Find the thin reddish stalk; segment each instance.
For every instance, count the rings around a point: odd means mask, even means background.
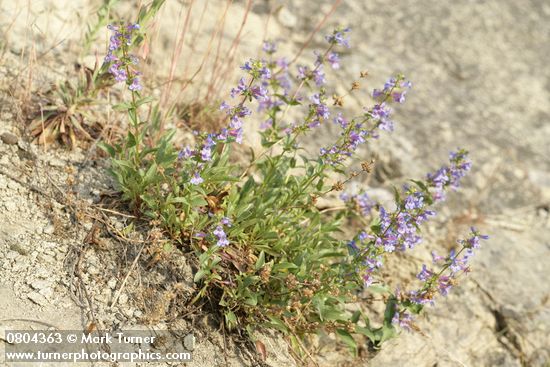
[[[164,89],[163,94],[161,97],[162,105],[166,106],[167,101],[174,77],[175,71],[180,58],[184,43],[185,36],[187,32],[189,26],[190,14],[191,16],[194,0],[191,0],[189,7],[187,11],[186,16],[183,27],[180,32],[176,47],[174,48],[172,56],[170,71],[167,85]],[[161,123],[160,130],[163,130],[162,121]]]
[[[223,33],[221,33],[218,39],[218,43],[216,51],[216,55],[213,62],[212,67],[211,77],[209,82],[208,84],[207,93],[205,99],[207,102],[208,100],[214,85],[214,81],[217,75],[219,60],[221,50],[223,35]],[[225,18],[224,16],[223,23],[223,27],[225,27]],[[228,5],[232,5],[232,0],[229,0],[230,4]]]
[[[213,32],[210,38],[208,45],[207,50],[203,57],[199,66],[190,79],[185,81],[185,83],[179,91],[176,97],[177,101],[181,95],[185,90],[189,84],[191,84],[196,77],[202,70],[212,50],[213,42],[214,40],[220,32],[222,28],[223,19],[225,19],[227,12],[229,8],[230,2],[228,2],[223,12],[223,14],[220,18],[220,21],[217,22],[219,25],[215,32]]]
[[[295,63],[299,57],[300,57],[304,50],[308,47],[312,40],[314,36],[323,26],[328,19],[334,12],[340,4],[341,4],[342,0],[336,0],[333,4],[330,10],[325,15],[312,32],[311,32],[306,41],[302,46],[298,52],[289,64],[289,65]]]
[[[207,96],[207,102],[209,99],[211,90],[218,91],[230,73],[228,72],[231,70],[236,51],[240,43],[241,35],[248,18],[248,15],[251,9],[252,5],[252,0],[248,0],[244,15],[239,30],[232,43],[228,52],[228,60],[221,67],[225,66],[225,70],[219,73],[212,75],[214,76],[214,80]]]

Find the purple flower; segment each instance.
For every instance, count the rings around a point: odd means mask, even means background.
[[[422,266],[422,270],[420,272],[416,277],[421,280],[424,281],[426,281],[430,279],[434,274],[432,271],[427,269],[426,265],[423,264]]]
[[[374,89],[372,94],[375,99],[383,95],[384,93],[383,91],[378,89]]]
[[[109,51],[114,51],[120,48],[122,44],[121,38],[122,34],[118,32],[114,32],[116,33],[110,37],[109,48],[108,46]]]
[[[393,131],[394,127],[393,122],[390,118],[391,113],[391,109],[384,104],[386,103],[382,103],[374,106],[369,115],[376,121],[378,121],[378,127],[382,130],[389,131]]]
[[[328,42],[332,44],[344,46],[344,47],[348,48],[350,47],[349,42],[349,38],[345,38],[345,34],[351,31],[351,28],[347,28],[341,29],[342,28],[338,28],[333,31],[333,34],[325,36],[325,38]]]
[[[270,118],[260,124],[260,128],[261,130],[265,130],[273,126],[273,120]]]
[[[327,56],[327,60],[330,64],[333,69],[339,69],[340,67],[339,60],[340,62],[339,55],[339,54],[335,52],[330,52]]]
[[[306,66],[298,65],[297,68],[298,70],[297,79],[304,80],[308,78],[309,78],[310,72],[308,67]]]
[[[288,69],[289,63],[285,56],[281,58],[277,59],[276,63],[278,67],[285,70]]]
[[[109,71],[113,76],[117,82],[123,82],[127,80],[127,72],[121,65],[117,63],[114,63],[110,66]]]
[[[247,90],[247,86],[245,80],[245,78],[241,78],[238,83],[237,87],[236,88],[232,88],[230,94],[232,98],[235,98],[236,96],[244,94]]]
[[[105,57],[104,60],[105,63],[109,63],[113,61],[117,61],[120,59],[117,56],[112,53],[112,51],[109,51]]]
[[[264,66],[260,68],[259,71],[260,78],[264,80],[271,79],[271,72],[269,68],[265,66]]]
[[[334,123],[339,125],[343,128],[345,128],[347,127],[349,123],[343,116],[341,112],[340,111],[334,119],[333,118]]]
[[[224,247],[230,244],[226,236],[226,234],[222,227],[219,224],[212,233],[218,238],[217,245],[220,247]]]
[[[401,328],[407,331],[412,331],[413,329],[413,324],[414,320],[411,315],[411,314],[405,311],[400,312],[396,311],[395,312],[391,322],[393,325],[397,325]]]
[[[134,77],[132,83],[130,84],[128,88],[132,91],[138,91],[142,90],[142,86],[139,81],[139,79],[138,77]]]
[[[405,103],[405,97],[408,88],[409,90],[412,86],[412,83],[404,79],[404,76],[400,75],[396,78],[392,77],[384,84],[384,88],[382,90],[378,89],[374,89],[372,94],[375,99],[380,97],[384,97],[384,102],[387,98],[391,97],[394,102],[401,103]]]
[[[446,259],[442,256],[436,255],[438,254],[434,251],[431,252],[432,258],[432,260],[434,264],[435,264],[444,260]]]
[[[194,154],[194,153],[189,146],[185,146],[178,154],[178,160],[185,159],[187,159],[193,156]]]
[[[438,280],[438,290],[440,294],[444,296],[448,295],[449,291],[452,287],[453,283],[452,282],[452,278],[449,276],[440,276]]]
[[[252,96],[252,97],[258,100],[264,100],[264,101],[268,99],[268,93],[267,89],[260,85],[255,85],[250,88],[250,92]]]
[[[313,79],[318,87],[324,85],[326,81],[325,76],[322,65],[320,65],[315,68],[312,73]]]
[[[312,106],[314,113],[317,118],[325,120],[329,118],[330,114],[330,111],[327,105],[323,103],[322,99],[320,94],[315,94],[310,97],[310,101],[312,102]]]
[[[435,201],[440,201],[445,199],[444,190],[449,186],[455,190],[459,187],[461,179],[467,174],[471,167],[471,163],[467,159],[467,152],[464,150],[459,150],[456,152],[451,152],[449,157],[450,159],[450,164],[442,167],[434,173],[427,173],[427,182],[429,186],[435,189],[434,198]]]
[[[251,60],[250,61],[246,61],[240,68],[243,70],[248,71],[252,71],[253,69],[252,65]]]
[[[231,227],[232,226],[232,222],[230,218],[226,217],[223,217],[220,222],[220,223],[229,227]]]
[[[277,46],[275,42],[269,41],[264,41],[262,49],[263,49],[263,51],[269,54],[272,54],[276,52],[277,50]]]
[[[192,178],[190,179],[190,183],[194,185],[198,185],[202,183],[205,180],[203,180],[198,172],[195,172]]]
[[[490,236],[480,234],[475,227],[471,227],[471,234],[469,238],[465,240],[460,241],[461,244],[465,247],[469,249],[476,249],[480,247],[479,239],[487,240]]]
[[[276,79],[279,85],[284,91],[284,95],[287,95],[292,87],[292,82],[290,77],[287,71],[283,71]]]
[[[423,205],[424,207],[424,201],[423,203],[424,198],[421,192],[414,192],[406,197],[405,202],[405,209],[410,210],[422,209]]]
[[[399,92],[393,92],[392,94],[392,98],[394,101],[395,102],[400,103],[404,103],[405,101],[405,97],[406,91],[401,91]]]

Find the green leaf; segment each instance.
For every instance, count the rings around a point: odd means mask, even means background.
[[[98,143],[98,147],[99,147],[107,153],[111,157],[115,157],[116,153],[115,148],[110,145],[104,142],[100,142]]]
[[[397,332],[394,326],[390,324],[391,325],[385,325],[381,328],[382,334],[380,340],[378,341],[378,345],[382,344],[386,341],[393,338],[397,335]]]
[[[232,329],[236,327],[237,325],[237,318],[235,314],[231,311],[227,311],[224,315],[226,323],[229,329]]]
[[[379,336],[376,335],[370,328],[366,327],[355,326],[355,332],[359,334],[361,334],[369,338],[370,341],[374,344],[378,344],[379,340]]]
[[[275,272],[283,270],[298,269],[298,267],[296,264],[288,262],[281,262],[274,265],[272,270]]]
[[[207,271],[200,269],[202,270],[197,271],[197,272],[194,277],[194,282],[198,282],[207,275]]]
[[[205,206],[208,204],[206,200],[203,198],[199,196],[195,196],[191,198],[189,202],[192,207],[198,207]]]
[[[146,185],[152,182],[157,171],[157,166],[155,162],[153,162],[151,166],[149,168],[144,176],[143,180]]]
[[[350,349],[354,354],[355,356],[357,353],[357,345],[355,341],[349,332],[343,329],[337,329],[336,332],[337,334],[340,338]]]
[[[259,256],[256,262],[255,267],[256,270],[259,270],[264,266],[265,262],[265,252],[263,251],[261,251]]]
[[[126,148],[131,148],[135,146],[136,146],[137,143],[135,135],[131,132],[128,132],[126,146]]]
[[[244,302],[249,305],[252,306],[256,306],[258,303],[257,294],[255,293],[251,293],[245,300]]]
[[[280,319],[276,317],[267,315],[269,316],[267,317],[269,318],[271,322],[268,324],[272,327],[284,333],[288,333],[288,329],[285,323]]]

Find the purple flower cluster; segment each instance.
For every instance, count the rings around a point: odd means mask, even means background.
[[[365,128],[365,123],[357,123],[353,121],[350,123],[344,119],[341,115],[337,115],[334,122],[340,125],[345,130],[342,134],[344,137],[343,142],[339,144],[338,143],[329,148],[320,148],[320,156],[327,164],[336,165],[344,161],[347,157],[351,157],[361,143],[366,142],[367,137],[372,136],[372,129]]]
[[[262,84],[252,85],[248,86],[245,80],[245,78],[241,78],[238,83],[237,87],[231,89],[230,94],[232,98],[239,96],[243,96],[253,98],[257,100],[262,101],[268,99],[268,93],[266,88]]]
[[[367,138],[379,138],[378,131],[380,130],[392,132],[394,128],[394,122],[391,117],[392,111],[385,100],[375,105],[369,109],[365,109],[362,120],[353,119],[350,123],[339,113],[334,120],[335,123],[340,125],[343,129],[342,136],[338,142],[329,148],[321,148],[320,155],[326,163],[333,165],[341,164],[347,157],[351,157],[361,143],[366,142]],[[409,86],[411,82],[405,82],[403,76],[398,76],[395,78],[391,78],[390,81],[397,81],[402,84]]]
[[[405,96],[408,90],[412,87],[412,82],[405,80],[404,76],[398,75],[397,77],[393,77],[388,80],[385,84],[383,89],[374,89],[372,94],[374,98],[378,98],[382,97],[386,101],[390,96],[394,102],[401,103],[405,103]]]
[[[326,80],[323,65],[318,63],[313,70],[306,66],[301,65],[297,65],[298,73],[295,77],[300,80],[305,81],[312,79],[318,87],[323,86],[326,82]]]
[[[245,106],[242,103],[234,107],[232,107],[225,102],[221,103],[220,110],[225,111],[230,121],[229,128],[224,128],[221,133],[216,138],[221,141],[227,142],[228,137],[234,138],[237,143],[242,143],[243,131],[242,127],[243,123],[242,119],[251,114],[251,111]]]
[[[345,192],[340,195],[340,199],[346,203],[351,204],[364,216],[369,216],[372,209],[377,204],[364,192],[356,194],[350,194]]]
[[[277,49],[277,47],[276,43],[272,41],[267,40],[265,41],[264,42],[262,48],[264,52],[265,52],[268,54],[272,54],[276,53]]]
[[[338,27],[340,28],[335,29],[331,35],[326,35],[325,38],[330,44],[343,46],[350,49],[349,38],[350,37],[346,37],[346,33],[350,32],[352,28],[344,28]]]
[[[311,103],[309,107],[310,111],[310,115],[311,117],[307,120],[310,120],[308,126],[311,128],[319,126],[321,122],[327,120],[330,116],[330,111],[328,107],[325,102],[326,99],[324,95],[319,93],[311,96],[310,101]]]
[[[401,311],[396,310],[392,319],[391,322],[393,325],[397,325],[401,328],[405,330],[410,331],[413,329],[413,324],[414,320],[411,314],[405,310],[401,310]]]
[[[370,286],[375,282],[374,274],[383,266],[382,255],[376,253],[376,251],[369,246],[371,241],[374,237],[363,230],[352,240],[347,244],[350,251],[355,257],[360,259],[358,266],[357,273],[361,275],[365,288]]]
[[[315,54],[317,58],[315,62],[316,67],[324,64],[325,60],[329,63],[332,69],[339,69],[340,67],[340,58],[338,53],[331,51],[327,53],[325,58],[321,53],[317,52],[319,51],[314,51],[314,55]]]
[[[199,172],[195,172],[190,180],[190,183],[194,185],[199,185],[204,182],[203,178],[201,177]]]
[[[213,232],[214,236],[216,236],[217,240],[217,246],[222,247],[226,247],[229,243],[226,234],[222,226],[218,225]]]
[[[377,127],[382,130],[390,132],[394,130],[394,124],[390,117],[392,112],[390,108],[383,102],[383,103],[375,105],[371,110],[367,112],[377,124]]]
[[[429,186],[433,188],[435,192],[433,196],[435,201],[441,201],[445,199],[445,189],[449,186],[455,190],[459,187],[460,181],[467,173],[471,168],[471,163],[467,157],[467,151],[461,149],[456,152],[451,152],[449,156],[450,164],[442,167],[434,173],[429,173],[427,176],[427,182]]]
[[[223,227],[223,226],[230,227],[232,226],[232,223],[230,219],[226,217],[224,217],[220,220],[220,224],[218,224],[212,233],[216,237],[217,241],[216,245],[220,247],[224,247],[228,245],[229,245],[229,241],[227,237],[227,235]]]
[[[348,127],[349,123],[343,116],[344,115],[340,112],[339,111],[335,117],[334,116],[333,122],[336,124],[340,125],[340,127],[344,129]]]
[[[437,273],[423,264],[421,270],[417,276],[419,280],[423,281],[423,285],[420,290],[411,291],[408,296],[412,302],[419,304],[434,304],[433,296],[436,291],[443,296],[447,295],[454,284],[456,284],[456,280],[459,275],[470,272],[469,261],[473,255],[473,250],[480,247],[479,240],[487,240],[488,236],[480,234],[476,229],[472,227],[470,237],[457,241],[462,247],[458,253],[453,249],[447,258],[440,256],[432,252],[433,264],[441,264],[443,270]],[[443,275],[443,271],[449,269],[449,274]]]
[[[245,71],[256,80],[267,80],[271,78],[271,72],[266,61],[260,60],[250,59],[243,64],[240,68]]]
[[[423,240],[418,234],[418,227],[430,217],[435,215],[435,211],[429,210],[424,200],[425,193],[408,189],[406,197],[394,213],[388,213],[384,207],[380,207],[379,213],[380,217],[380,231],[376,236],[375,245],[384,249],[385,252],[392,252],[396,250],[404,251],[407,249],[412,249]]]
[[[108,27],[113,33],[110,38],[108,54],[105,57],[104,62],[110,65],[108,69],[113,76],[116,82],[125,82],[130,90],[136,92],[142,89],[139,77],[140,73],[133,67],[138,64],[138,59],[134,56],[128,53],[134,37],[134,33],[140,29],[139,24],[131,24],[121,25],[109,25]]]

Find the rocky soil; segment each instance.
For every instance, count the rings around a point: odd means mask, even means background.
[[[550,366],[550,289],[547,272],[550,247],[550,71],[546,62],[550,47],[550,6],[545,0],[472,2],[352,0],[342,2],[325,26],[348,25],[352,27],[352,50],[343,56],[342,69],[328,78],[337,81],[336,92],[341,92],[366,68],[371,76],[361,82],[367,90],[379,86],[394,72],[403,72],[414,84],[406,104],[396,110],[396,131],[362,150],[362,158],[379,157],[375,178],[366,183],[381,198],[387,197],[389,184],[399,185],[409,178],[420,177],[445,162],[448,151],[460,146],[470,150],[475,167],[460,192],[453,195],[426,232],[427,241],[394,272],[406,276],[413,274],[433,249],[444,252],[472,223],[491,236],[473,262],[473,272],[445,299],[441,299],[419,321],[420,333],[405,333],[390,342],[371,360],[353,360],[326,342],[320,344],[315,357],[320,365],[341,365],[345,359],[350,365],[392,366]],[[41,149],[29,143],[21,124],[21,103],[33,100],[20,90],[42,90],[71,73],[70,61],[81,35],[82,23],[98,5],[96,1],[47,1],[29,4],[2,3],[0,53],[0,103],[0,329],[31,326],[42,322],[64,329],[85,327],[95,320],[104,328],[144,327],[146,322],[162,329],[161,318],[182,319],[178,302],[190,295],[192,270],[182,254],[152,272],[148,266],[156,254],[147,252],[136,265],[132,265],[146,236],[122,245],[109,236],[90,239],[95,227],[106,223],[122,232],[129,218],[116,213],[90,211],[103,194],[113,190],[102,160],[95,160],[94,150]],[[331,1],[255,1],[248,16],[236,61],[258,54],[258,46],[264,36],[287,41],[282,52],[295,53],[331,6]],[[242,346],[230,343],[224,354],[224,336],[207,317],[198,315],[181,322],[181,327],[196,330],[195,366],[253,365],[254,361]],[[150,64],[167,75],[170,55],[175,39],[168,31],[181,22],[180,2],[170,1],[160,16],[158,46]],[[270,366],[295,365],[283,340],[266,336]],[[237,1],[232,7],[224,40],[229,44],[240,26],[246,3]],[[196,53],[201,54],[218,17],[204,17],[204,31],[197,34]],[[303,63],[311,59],[313,50],[322,47],[322,33],[315,36],[302,55]],[[328,125],[317,131],[316,144],[327,143],[336,130]],[[165,285],[153,291],[159,302],[145,305],[140,295],[157,284]],[[365,95],[346,102],[350,111],[357,111],[369,102]],[[207,10],[217,15],[224,7],[223,1],[213,1]],[[255,125],[249,128],[253,147]],[[124,287],[120,282],[129,273]]]

